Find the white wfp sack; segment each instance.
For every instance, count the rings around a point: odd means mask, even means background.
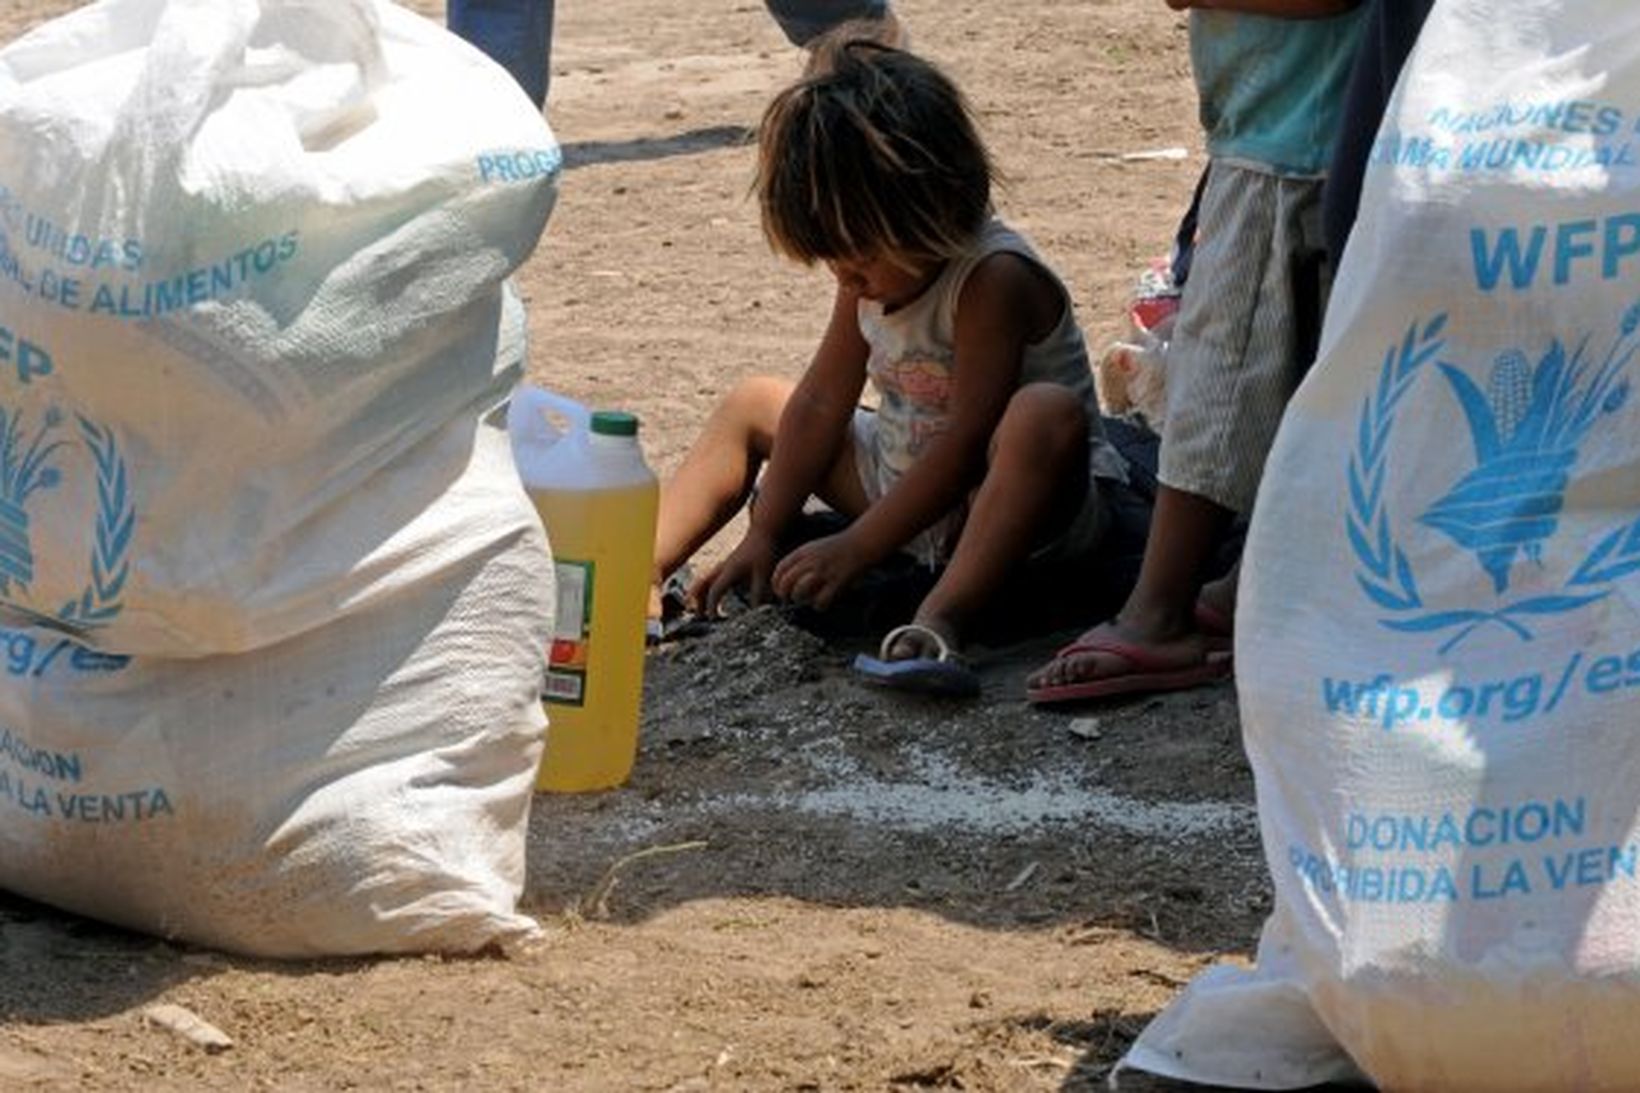
[[[552,613],[543,533],[512,469],[505,437],[478,422],[522,372],[524,318],[503,280],[535,244],[551,206],[561,156],[543,120],[503,71],[429,21],[373,0],[108,0],[79,10],[0,50],[0,886],[100,918],[229,948],[272,955],[482,947],[535,929],[514,907],[523,881],[523,831],[543,727],[538,696]]]
[[[396,594],[406,580],[438,572],[471,548],[435,522],[388,567],[358,567],[357,558],[403,528],[428,498],[360,497],[363,483],[461,414],[474,417],[503,397],[508,378],[495,364],[503,279],[532,249],[551,206],[560,155],[543,120],[500,69],[426,19],[373,0],[106,0],[39,29],[0,54],[0,275],[7,320],[0,344],[14,465],[36,471],[9,496],[15,604],[57,618],[74,599],[74,620],[96,622],[105,644],[142,653],[196,655],[258,648]],[[99,504],[97,476],[66,471],[73,449],[132,460],[135,524],[169,532],[146,538],[120,587],[88,578],[87,531],[97,518],[120,527],[121,506]],[[113,535],[101,561],[123,561]]]
[[[1640,678],[1640,311],[1640,10],[1633,0],[1440,0],[1430,17],[1385,121],[1327,319],[1320,360],[1288,412],[1262,485],[1246,555],[1237,652],[1244,726],[1277,901],[1252,972],[1218,968],[1204,976],[1139,1039],[1124,1064],[1196,1081],[1287,1089],[1362,1074],[1388,1089],[1488,1090],[1640,1089],[1640,747],[1635,699]]]

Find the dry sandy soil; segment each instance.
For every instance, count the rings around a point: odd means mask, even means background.
[[[547,945],[514,960],[392,960],[283,965],[241,960],[128,935],[0,896],[0,1088],[719,1090],[1095,1090],[1145,1021],[1212,959],[1245,959],[1269,903],[1231,688],[1062,714],[1033,711],[1022,702],[1022,674],[1063,635],[981,650],[985,696],[963,707],[889,700],[848,678],[848,642],[824,642],[767,608],[652,657],[642,755],[630,788],[591,798],[537,798],[526,905],[551,928]],[[802,63],[753,0],[567,0],[561,5],[550,119],[568,151],[560,208],[519,282],[530,304],[536,379],[569,395],[641,413],[651,462],[669,470],[715,399],[748,372],[797,373],[827,312],[825,275],[782,265],[763,247],[747,192],[753,156],[745,141],[768,95]],[[968,91],[1011,182],[1000,204],[1066,275],[1094,343],[1112,337],[1136,269],[1164,247],[1201,165],[1182,20],[1159,0],[902,0],[917,48],[949,66]],[[232,1035],[232,1049],[210,1055],[144,1023],[140,1009],[159,1000],[186,1006]],[[74,6],[71,0],[3,0],[0,42]],[[1121,160],[1122,152],[1188,147],[1188,160]]]

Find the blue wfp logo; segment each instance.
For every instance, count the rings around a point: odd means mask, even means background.
[[[1387,350],[1376,386],[1363,403],[1348,473],[1349,501],[1346,529],[1356,564],[1355,580],[1371,601],[1391,614],[1379,622],[1390,630],[1449,635],[1439,649],[1444,655],[1482,628],[1499,627],[1532,642],[1534,620],[1578,610],[1610,595],[1609,584],[1640,569],[1640,519],[1621,525],[1603,536],[1553,593],[1511,595],[1521,564],[1545,568],[1544,548],[1554,540],[1583,443],[1596,427],[1619,413],[1629,403],[1630,385],[1624,374],[1639,348],[1640,306],[1625,312],[1617,334],[1603,357],[1591,349],[1589,337],[1570,348],[1555,339],[1534,366],[1523,350],[1509,350],[1493,360],[1484,390],[1468,373],[1440,358],[1446,315],[1410,327],[1400,344]],[[1409,558],[1396,540],[1385,490],[1395,417],[1405,396],[1433,361],[1467,423],[1476,465],[1415,520],[1470,553],[1489,578],[1495,602],[1487,607],[1435,608],[1425,602]]]
[[[37,493],[55,488],[61,481],[61,470],[51,463],[65,443],[55,438],[62,416],[55,408],[46,411],[43,422],[31,432],[24,426],[21,411],[0,407],[0,598],[11,599],[15,592],[25,592],[35,576],[28,501]]]
[[[130,571],[129,552],[137,516],[125,462],[113,432],[80,415],[76,418],[77,436],[57,407],[48,408],[35,424],[27,423],[22,409],[0,406],[0,603],[17,607],[32,615],[51,617],[68,629],[84,633],[107,624],[121,613],[123,590]],[[59,487],[63,481],[61,462],[76,438],[85,446],[96,474],[96,512],[92,531],[88,580],[81,594],[49,613],[30,604],[30,587],[36,575],[30,501]]]

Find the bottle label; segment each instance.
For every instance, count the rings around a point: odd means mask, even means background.
[[[585,704],[592,617],[595,567],[593,563],[558,560],[555,564],[557,586],[555,636],[549,651],[547,679],[543,698],[550,703],[579,707]]]

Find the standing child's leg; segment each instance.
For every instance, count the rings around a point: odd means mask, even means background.
[[[1032,701],[1052,702],[1197,685],[1229,675],[1230,661],[1220,642],[1203,634],[1197,604],[1208,563],[1233,512],[1250,512],[1264,463],[1286,404],[1314,351],[1309,312],[1319,315],[1325,294],[1314,257],[1321,250],[1318,182],[1284,178],[1214,162],[1202,200],[1199,245],[1170,351],[1169,403],[1162,446],[1160,490],[1137,585],[1117,617],[1088,631],[1027,682]],[[1222,612],[1234,602],[1215,586],[1209,606]]]
[[[941,577],[919,606],[913,622],[941,637],[952,650],[963,644],[965,624],[991,599],[1009,573],[1035,550],[1051,542],[1076,516],[1088,499],[1088,421],[1079,399],[1069,389],[1051,384],[1033,384],[1015,392],[992,438],[986,475],[973,497],[957,545]],[[913,628],[883,651],[887,660],[935,657],[940,650],[929,634]]]
[[[1231,518],[1230,512],[1206,498],[1163,485],[1159,491],[1138,579],[1127,601],[1115,618],[1089,632],[1029,679],[1028,686],[1038,692],[1060,687],[1144,678],[1155,685],[1225,674],[1210,657],[1209,640],[1201,633],[1196,616],[1196,604],[1204,570],[1216,554],[1218,539]]]
[[[1196,605],[1207,567],[1217,553],[1219,541],[1234,514],[1208,498],[1162,484],[1158,492],[1149,539],[1135,588],[1115,620],[1116,629],[1135,639],[1159,646],[1182,641],[1194,648],[1200,643],[1189,640],[1197,634]]]

